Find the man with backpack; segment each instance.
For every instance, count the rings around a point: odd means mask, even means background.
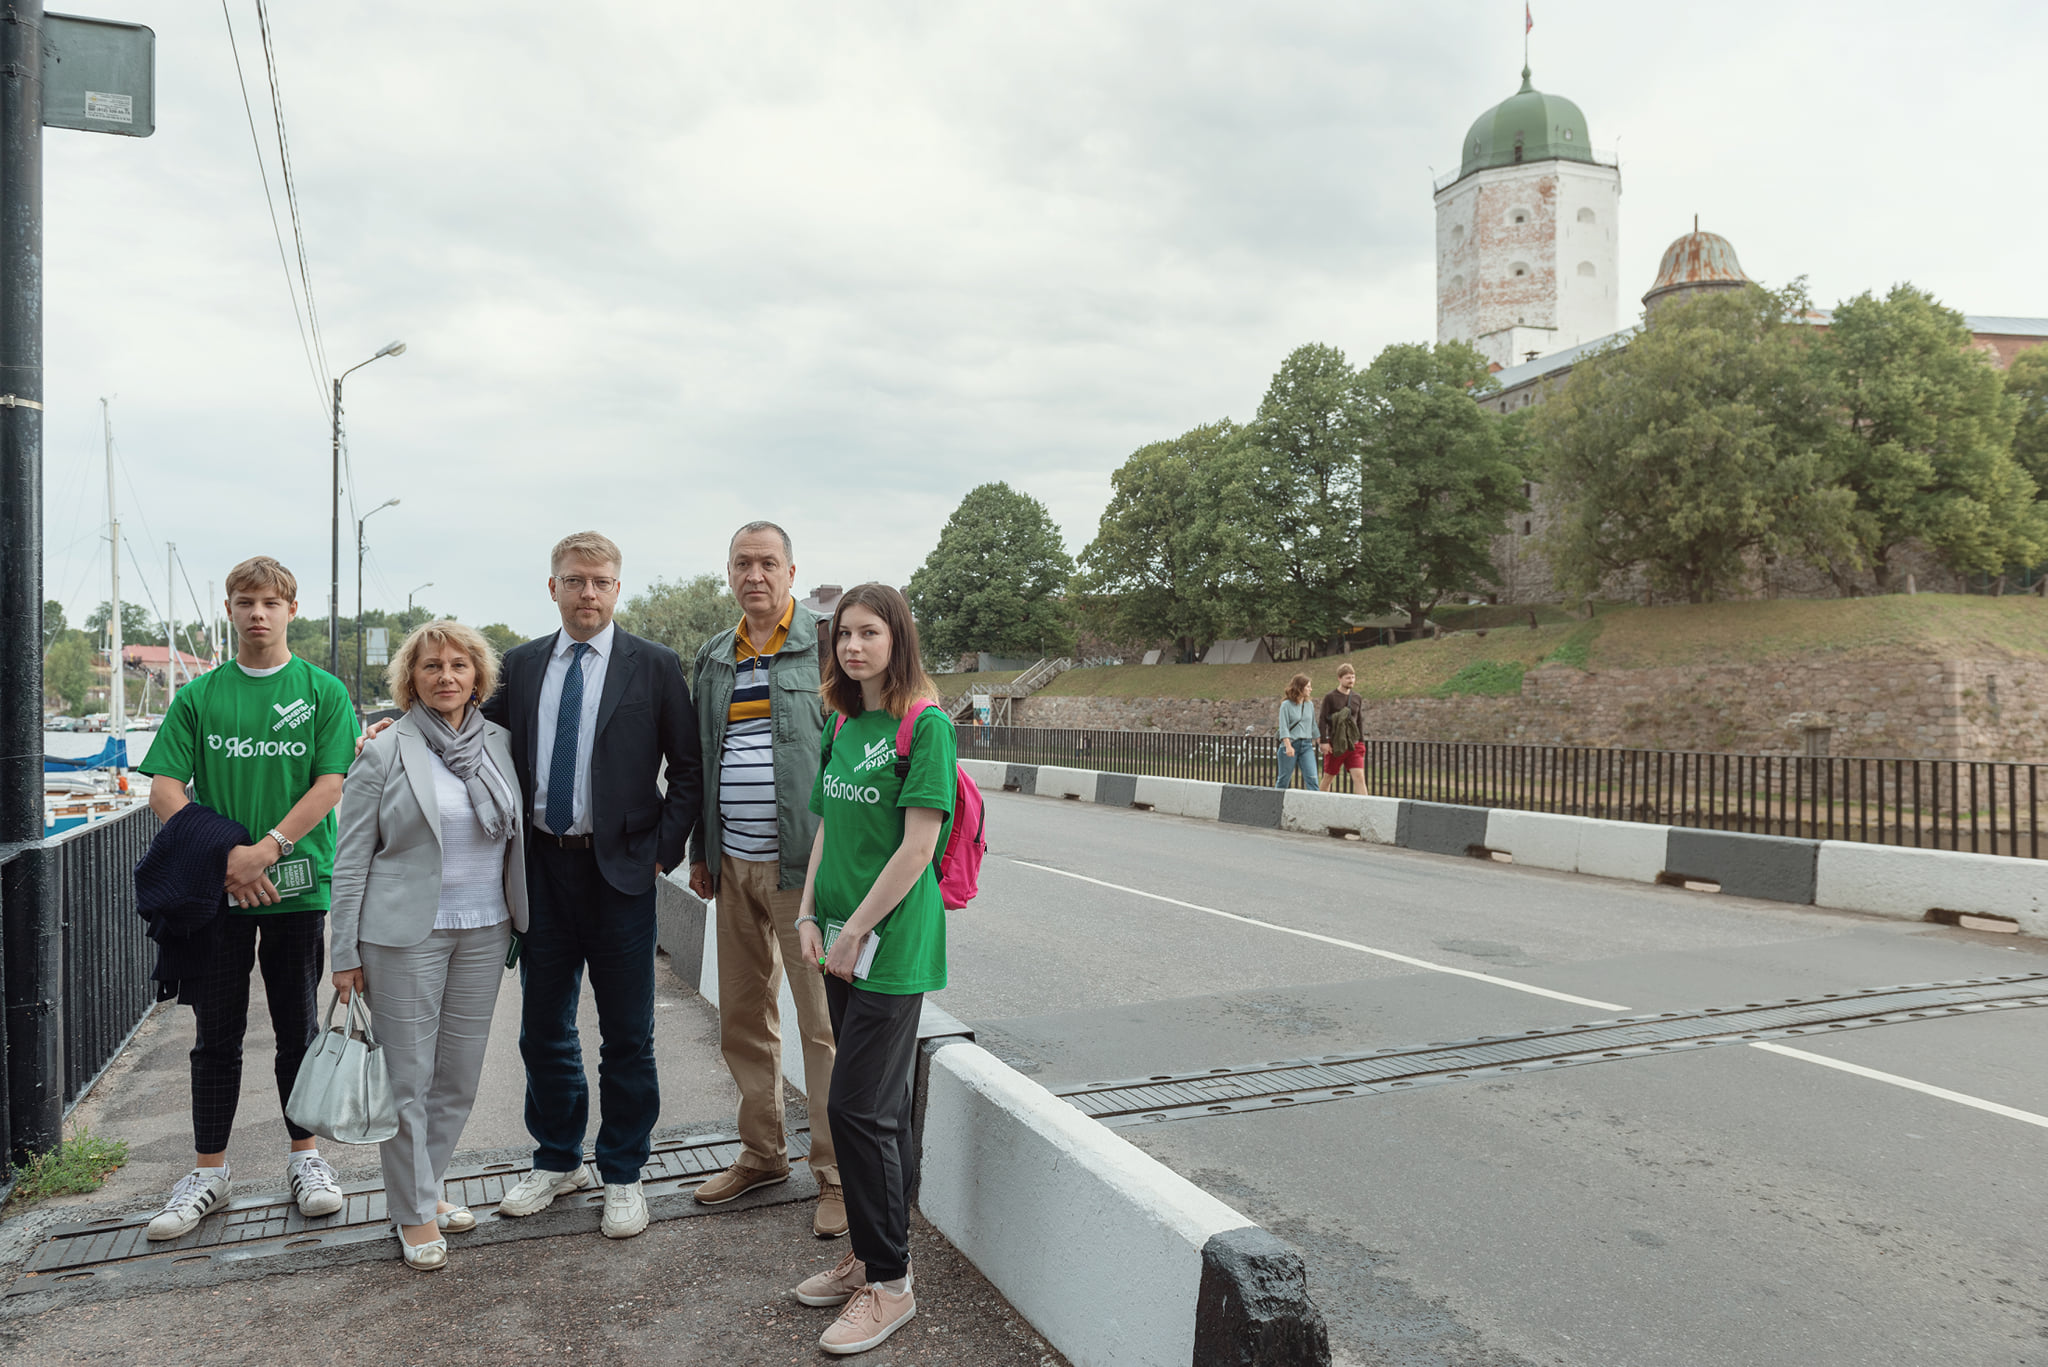
[[[1365,754],[1362,699],[1355,693],[1356,670],[1347,662],[1338,671],[1338,687],[1323,697],[1318,713],[1319,747],[1322,752],[1327,791],[1343,791],[1362,792]]]
[[[722,1053],[741,1094],[738,1127],[744,1150],[732,1166],[697,1189],[697,1202],[720,1205],[754,1188],[786,1181],[789,1173],[782,1094],[779,989],[786,977],[794,1000],[802,1043],[811,1134],[810,1163],[820,1191],[812,1229],[819,1238],[836,1238],[849,1227],[827,1113],[836,1049],[823,980],[816,971],[787,973],[786,964],[803,964],[795,921],[818,821],[809,804],[819,770],[823,724],[818,623],[792,596],[796,572],[789,535],[774,523],[756,520],[739,529],[729,543],[728,583],[744,614],[739,624],[707,641],[696,655],[691,677],[706,771],[700,820],[691,839],[689,885],[700,898],[715,899]]]

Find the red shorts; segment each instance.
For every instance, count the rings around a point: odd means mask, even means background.
[[[1365,762],[1365,744],[1361,741],[1347,753],[1340,753],[1333,750],[1323,757],[1323,772],[1327,775],[1339,774],[1345,768],[1362,770]]]

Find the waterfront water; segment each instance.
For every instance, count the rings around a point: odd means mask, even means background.
[[[107,732],[49,732],[44,732],[44,748],[47,755],[62,758],[88,757],[99,752],[111,736]],[[155,731],[130,731],[127,735],[127,751],[131,768],[146,756]]]

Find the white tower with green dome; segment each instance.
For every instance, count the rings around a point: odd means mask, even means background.
[[[1503,368],[1615,332],[1618,325],[1618,207],[1621,189],[1615,157],[1592,149],[1584,115],[1571,100],[1535,90],[1525,65],[1520,90],[1479,117],[1465,139],[1459,172],[1438,182],[1434,198],[1437,216],[1438,341],[1466,340]]]

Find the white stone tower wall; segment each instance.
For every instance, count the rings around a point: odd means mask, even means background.
[[[1618,168],[1558,161],[1558,260],[1557,348],[1571,347],[1612,333],[1619,327],[1620,305],[1618,208],[1621,190]]]

